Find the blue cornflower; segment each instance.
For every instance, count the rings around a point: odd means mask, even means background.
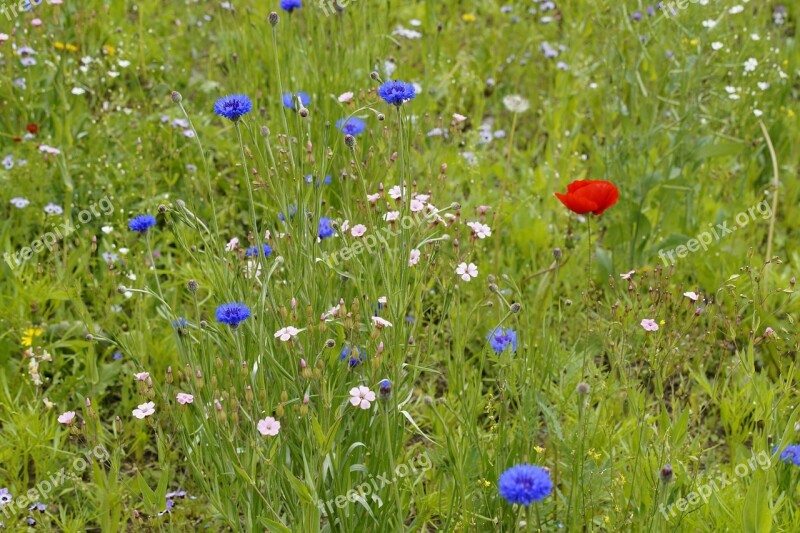
[[[363,349],[356,347],[344,346],[339,359],[343,361],[347,360],[348,364],[351,368],[357,366],[364,361],[365,353]]]
[[[520,464],[510,468],[501,475],[498,484],[499,494],[511,504],[521,504],[527,506],[535,502],[540,501],[549,495],[553,488],[553,484],[547,471],[539,466],[527,464]]]
[[[800,445],[788,445],[780,454],[780,459],[785,463],[791,463],[796,466],[800,466]],[[777,451],[777,446],[774,451]]]
[[[216,311],[216,317],[219,322],[230,325],[232,327],[236,327],[250,316],[250,309],[243,303],[233,302],[219,306]]]
[[[294,217],[297,212],[297,206],[295,205],[291,205],[288,210],[289,212],[289,217],[290,219]],[[285,216],[281,211],[278,216],[278,217],[281,222],[285,222],[286,220]]]
[[[511,346],[512,351],[516,353],[517,347],[517,336],[515,331],[509,328],[497,328],[489,332],[486,337],[489,341],[492,348],[497,354],[501,354],[507,347]]]
[[[295,9],[298,9],[302,7],[301,0],[281,0],[280,4],[280,8],[290,13]]]
[[[147,232],[150,228],[156,224],[156,220],[154,216],[150,215],[139,215],[129,220],[129,228],[133,231],[141,233]]]
[[[331,183],[332,179],[331,175],[326,175],[325,180],[318,179],[316,184],[318,187],[322,185],[327,185]],[[314,182],[314,178],[312,174],[307,174],[304,179],[306,183],[310,185]]]
[[[379,384],[379,396],[381,400],[389,400],[391,397],[392,389],[390,380],[384,378]]]
[[[214,109],[214,113],[220,116],[228,119],[234,122],[238,121],[242,117],[252,111],[252,104],[249,98],[245,95],[231,95],[220,98],[215,102]]]
[[[352,117],[347,119],[341,119],[336,122],[336,128],[345,134],[355,136],[365,131],[366,127],[366,123],[362,120],[356,117]]]
[[[252,257],[257,255],[257,246],[254,245],[247,249],[245,253],[245,257]],[[271,247],[267,244],[263,242],[262,247],[264,257],[268,257],[271,255],[272,251]]]
[[[389,104],[399,106],[415,97],[416,93],[414,86],[412,84],[400,81],[387,81],[378,88],[378,95]]]
[[[47,508],[46,504],[40,503],[35,503],[27,508],[30,511],[37,511],[41,513],[45,512]]]
[[[299,99],[303,107],[306,107],[310,104],[311,100],[309,96],[306,92],[300,91],[293,94],[288,92],[283,94],[283,98],[282,98],[284,106],[290,109],[295,109],[295,104],[297,99]]]
[[[179,318],[171,323],[173,327],[177,328],[178,329],[186,328],[188,326],[188,322],[185,318],[181,317],[179,317]]]
[[[334,230],[331,226],[331,219],[326,217],[321,217],[319,221],[318,233],[318,237],[323,240],[334,235]]]
[[[118,351],[114,353],[112,357],[113,360],[118,360],[122,359],[123,355],[121,352]]]

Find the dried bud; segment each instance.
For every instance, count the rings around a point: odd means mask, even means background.
[[[378,121],[385,121],[386,116],[382,113],[379,113],[377,116]]]
[[[582,382],[578,384],[576,388],[576,392],[580,395],[586,395],[590,392],[590,388],[588,384],[584,382]]]
[[[163,204],[160,204],[158,207],[158,211],[161,215],[162,214],[166,213],[167,209],[167,206]]]
[[[127,289],[124,285],[120,284],[117,288],[117,292],[121,293],[119,294],[124,294],[127,290]]]
[[[309,112],[307,108],[303,107],[299,109],[299,115],[303,118],[307,118],[309,114]]]
[[[379,73],[376,71],[374,71],[370,73],[370,78],[373,80],[379,80]]]
[[[166,378],[165,380],[167,384],[171,384],[173,381],[173,375],[171,365],[167,370]]]
[[[193,293],[197,291],[199,287],[198,283],[193,279],[192,279],[188,281],[187,285],[187,289],[191,292],[193,292]]]
[[[563,254],[561,249],[557,247],[553,251],[553,255],[554,257],[557,261],[560,260]]]
[[[355,137],[352,135],[347,134],[349,135],[345,135],[344,139],[345,145],[351,148],[355,146],[356,142]]]
[[[519,313],[521,309],[521,304],[516,302],[512,304],[511,303],[510,309],[511,313]]]
[[[266,126],[262,126],[260,130],[261,135],[265,137],[269,135],[270,133],[270,131],[268,127]]]
[[[326,342],[326,346],[327,348],[331,348],[335,347],[335,343],[336,344],[334,339],[328,339]]]
[[[182,101],[182,96],[179,92],[175,91],[174,90],[171,94],[171,98],[174,103],[181,103]]]
[[[274,27],[278,24],[279,20],[279,16],[277,12],[273,11],[269,14],[268,18],[270,25]]]

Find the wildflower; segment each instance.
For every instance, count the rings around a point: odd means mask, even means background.
[[[501,475],[498,482],[498,488],[500,495],[510,503],[528,506],[532,503],[540,501],[549,495],[553,488],[549,473],[543,468],[535,465],[521,464],[510,468]]]
[[[4,488],[0,489],[0,506],[4,505],[12,501],[13,498],[9,492],[7,488]]]
[[[323,240],[334,235],[334,231],[331,225],[331,219],[326,217],[321,217],[319,221],[318,232],[318,236],[320,240]]]
[[[415,265],[419,262],[421,254],[420,250],[416,249],[412,249],[410,253],[409,261],[408,262],[408,266],[411,267]]]
[[[714,51],[716,51],[720,50],[724,45],[720,42],[716,42],[716,41],[711,43],[711,46]]]
[[[478,276],[478,271],[477,267],[473,262],[468,264],[463,262],[457,266],[456,272],[463,280],[467,282],[474,278]]]
[[[780,454],[779,458],[785,463],[791,463],[796,466],[800,466],[800,445],[788,445]],[[773,451],[777,451],[777,447],[776,449]],[[0,495],[2,492],[0,490]]]
[[[179,404],[184,405],[193,403],[193,395],[185,393],[179,392],[176,396],[176,400],[177,400]]]
[[[483,239],[491,235],[491,230],[489,226],[480,222],[468,222],[467,224],[472,230],[474,236],[480,239]]]
[[[338,101],[341,103],[347,103],[351,102],[354,96],[354,93],[350,91],[343,93],[338,97]]]
[[[243,303],[234,302],[220,305],[216,311],[216,317],[217,321],[228,325],[235,328],[243,321],[250,317],[250,309]]]
[[[699,297],[695,292],[686,292],[682,295],[693,301],[697,301]]]
[[[633,275],[635,274],[635,270],[632,270],[626,273],[620,274],[620,277],[625,280],[630,280]]]
[[[238,95],[231,95],[219,98],[215,103],[214,108],[214,113],[219,116],[229,119],[230,121],[237,122],[243,116],[252,111],[252,104],[249,98],[243,94]]]
[[[136,216],[129,221],[129,229],[136,232],[141,233],[145,233],[152,227],[156,224],[156,220],[154,216],[148,214]]]
[[[657,331],[659,328],[659,326],[654,319],[643,319],[641,322],[641,326],[647,331]]]
[[[350,390],[350,403],[354,406],[366,410],[370,408],[370,402],[375,401],[376,397],[375,393],[365,386],[358,386],[360,387],[355,387]]]
[[[366,232],[367,228],[362,224],[358,224],[352,228],[351,233],[353,237],[359,237],[363,236]]]
[[[245,253],[245,257],[252,257],[258,255],[258,247],[254,245],[247,249]],[[268,244],[264,243],[262,245],[262,249],[264,257],[268,257],[271,255],[272,251],[271,247]]]
[[[383,379],[379,384],[379,396],[381,400],[386,401],[390,399],[392,391],[391,386],[391,382],[387,379]]]
[[[274,338],[279,338],[281,341],[286,342],[296,337],[300,330],[291,326],[283,327],[274,334]]]
[[[137,382],[138,381],[145,382],[150,376],[151,375],[147,372],[142,372],[134,374],[134,376]]]
[[[375,316],[371,317],[373,323],[378,329],[382,329],[384,327],[392,327],[392,323],[382,318],[377,316]]]
[[[357,347],[344,346],[339,359],[343,361],[347,359],[349,367],[353,367],[357,366],[364,361],[366,352],[362,349]]]
[[[258,421],[257,426],[258,431],[264,436],[274,436],[278,435],[281,426],[280,422],[276,420],[272,417],[265,417],[267,418]]]
[[[311,100],[309,96],[306,92],[300,91],[293,94],[289,92],[283,94],[282,98],[284,106],[290,109],[295,110],[295,103],[299,98],[302,107],[306,107],[310,104]]]
[[[391,187],[388,192],[389,196],[393,199],[398,201],[402,199],[403,192],[404,192],[401,188],[401,187],[396,185],[396,186]]]
[[[751,57],[743,64],[744,66],[744,71],[747,72],[751,72],[755,71],[758,65],[758,61],[756,59]]]
[[[489,341],[492,348],[497,354],[502,354],[510,345],[512,353],[517,351],[517,335],[515,331],[509,328],[496,328],[489,332],[485,338]]]
[[[42,334],[42,329],[37,327],[33,328],[30,328],[24,331],[21,340],[21,345],[24,347],[32,347],[34,339]]]
[[[280,0],[280,8],[292,14],[293,10],[301,8],[302,6],[301,0]]]
[[[354,136],[364,132],[366,128],[366,123],[362,120],[356,117],[352,117],[347,119],[341,119],[336,122],[336,128],[343,133]]]
[[[384,216],[384,220],[388,222],[393,222],[398,220],[400,215],[399,211],[389,211],[391,212],[387,212]]]
[[[59,215],[63,214],[63,208],[60,206],[56,204],[52,203],[48,203],[44,208],[45,213],[50,214],[57,215]]]
[[[154,402],[148,402],[138,406],[138,408],[132,411],[133,416],[139,419],[143,419],[154,414],[155,410],[154,408],[155,406]]]
[[[37,511],[41,513],[45,512],[47,508],[46,504],[41,503],[37,502],[28,507],[28,510],[32,512],[33,511]]]
[[[58,422],[67,425],[71,425],[76,415],[75,411],[68,411],[61,414],[58,418]]]
[[[673,470],[670,464],[666,464],[661,468],[660,473],[660,477],[663,482],[667,483],[672,479],[673,475]]]
[[[233,237],[226,245],[225,247],[225,251],[228,252],[232,251],[238,248],[239,243],[239,239],[237,237]]]
[[[508,95],[503,98],[503,103],[506,108],[513,113],[522,113],[526,111],[530,108],[530,104],[528,100],[523,97],[519,95]]]
[[[416,95],[416,91],[413,85],[405,82],[394,80],[396,81],[388,81],[382,84],[378,89],[378,95],[387,103],[392,105],[401,106],[405,102],[412,100]]]
[[[591,212],[596,215],[600,215],[607,209],[616,204],[619,196],[618,188],[610,182],[601,180],[580,180],[572,182],[568,186],[567,194],[555,193],[555,196],[569,209],[578,214],[585,214]]]

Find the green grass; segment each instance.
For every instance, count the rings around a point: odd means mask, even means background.
[[[36,12],[0,19],[0,136],[3,187],[0,243],[6,256],[0,281],[0,483],[15,499],[0,508],[7,530],[332,531],[798,531],[797,470],[774,452],[800,440],[796,362],[800,303],[796,295],[799,215],[796,8],[778,25],[770,3],[721,1],[689,5],[672,17],[646,15],[647,4],[571,1],[542,13],[542,3],[472,1],[387,2],[358,0],[329,18],[312,0],[290,15],[270,2],[174,2],[90,1],[38,6]],[[546,467],[555,488],[545,499],[528,507],[510,504],[497,493],[500,474],[520,462]],[[600,216],[571,214],[553,195],[579,179],[610,180],[620,190],[620,201]],[[252,98],[254,111],[235,124],[213,114],[215,99],[242,92]],[[375,91],[388,78],[418,83],[419,95],[399,108],[385,104]],[[389,208],[410,217],[412,193],[427,194],[439,213],[392,227],[383,218]],[[218,305],[244,301],[253,315],[236,329],[215,320]],[[485,337],[498,326],[516,331],[517,349],[496,354]],[[686,255],[677,248],[721,225],[737,229]],[[368,125],[350,148],[334,124],[351,115]],[[311,98],[306,118],[281,104],[286,91],[306,91]],[[351,406],[349,390],[363,384],[379,395],[368,411]],[[128,230],[128,219],[147,212],[158,222],[145,236]],[[502,102],[513,93],[530,100],[530,109],[514,114]],[[262,436],[255,427],[270,415],[282,424],[277,436]],[[244,249],[267,242],[273,253],[249,264]],[[481,205],[492,235],[477,239],[466,223],[482,219]],[[461,262],[477,264],[479,276],[466,283],[454,272]],[[334,220],[337,236],[317,240],[319,218]],[[339,359],[345,346],[367,354],[354,368]],[[343,221],[368,228],[361,240],[342,230]],[[273,336],[286,325],[301,330],[290,343]],[[131,412],[152,400],[156,412],[140,421]],[[37,64],[25,67],[17,50],[31,46]],[[389,199],[389,189],[406,182],[403,202]],[[38,252],[18,266],[12,256],[27,247]],[[419,40],[392,33],[398,25],[421,32]],[[370,319],[377,313],[393,325],[379,330]],[[57,420],[66,410],[78,413],[70,426]],[[372,494],[347,502],[366,482]],[[195,396],[191,405],[176,402],[179,391]],[[641,320],[655,319],[659,331],[644,331]],[[383,379],[391,381],[390,397],[378,394]],[[412,249],[421,251],[418,265],[407,265]],[[271,9],[281,12],[276,27],[267,22]],[[61,215],[44,212],[50,202],[63,208]],[[57,232],[50,248],[35,242]],[[27,510],[36,501],[48,505],[45,512]],[[35,122],[38,133],[18,141]],[[545,58],[543,42],[559,53]],[[235,236],[242,248],[225,250]]]

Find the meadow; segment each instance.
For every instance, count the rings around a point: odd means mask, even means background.
[[[230,0],[44,0],[28,2],[0,4],[0,247],[0,528],[12,531],[454,531],[725,531],[755,533],[800,531],[800,407],[797,382],[800,306],[796,285],[800,252],[797,3],[749,0],[655,2],[567,0]]]

